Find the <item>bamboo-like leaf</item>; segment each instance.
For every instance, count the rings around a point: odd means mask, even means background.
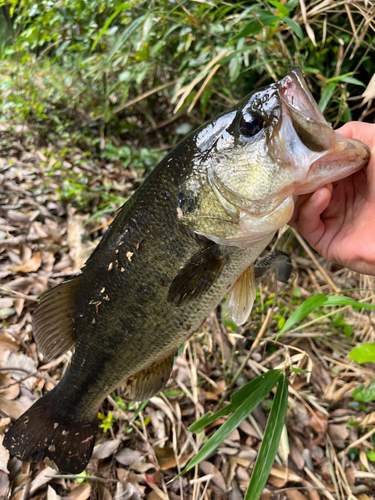
[[[292,19],[288,17],[281,18],[294,32],[298,37],[301,41],[304,38],[302,30],[300,26],[297,22]]]
[[[285,323],[283,327],[278,334],[277,338],[284,333],[289,330],[298,322],[306,317],[306,316],[317,308],[323,305],[327,302],[328,298],[323,294],[318,294],[311,297],[303,302],[296,311],[295,310]]]
[[[106,31],[112,22],[117,16],[121,11],[127,8],[132,4],[128,3],[124,3],[126,4],[121,4],[116,10],[108,19],[100,31],[92,45],[91,50],[95,50],[94,49],[100,39]]]
[[[188,428],[190,432],[199,433],[203,431],[204,427],[221,417],[229,414],[236,410],[249,396],[249,394],[253,393],[264,383],[270,378],[274,379],[281,374],[280,370],[269,370],[268,372],[254,379],[246,384],[240,389],[235,392],[231,397],[231,403],[217,412],[213,414],[209,412],[195,422]]]
[[[349,297],[333,295],[327,297],[327,300],[324,306],[338,306],[336,305],[344,306],[348,305],[359,309],[363,308],[366,309],[375,309],[375,305],[374,304],[366,303],[362,303],[355,300]]]
[[[323,93],[319,102],[319,107],[322,113],[325,109],[334,92],[336,88],[337,84],[333,82],[328,84]]]
[[[258,405],[278,382],[281,376],[279,371],[275,370],[270,376],[263,380],[261,385],[247,397],[247,398],[219,429],[215,432],[199,451],[195,457],[187,464],[181,474],[182,474],[189,470],[210,455],[242,422]]]
[[[272,467],[277,450],[284,423],[287,408],[288,398],[288,384],[285,376],[283,376],[278,385],[270,413],[265,430],[263,439],[251,477],[249,485],[244,500],[257,500],[262,493]]]

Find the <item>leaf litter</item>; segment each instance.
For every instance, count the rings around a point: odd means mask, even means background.
[[[1,123],[0,131],[0,498],[47,500],[103,500],[201,500],[242,500],[249,484],[274,398],[273,392],[208,456],[184,475],[173,481],[213,433],[231,417],[226,413],[194,435],[187,428],[209,411],[215,412],[230,402],[230,395],[257,376],[286,365],[291,367],[287,415],[276,457],[261,498],[283,500],[353,499],[364,500],[375,498],[375,406],[371,391],[375,368],[371,363],[357,364],[347,356],[356,344],[375,342],[375,311],[348,307],[313,310],[279,338],[278,334],[301,302],[313,295],[349,290],[345,295],[374,304],[374,278],[360,275],[327,263],[313,253],[290,228],[282,230],[273,244],[290,253],[294,264],[294,278],[280,292],[271,277],[261,283],[254,310],[245,326],[236,328],[226,310],[225,302],[212,313],[177,358],[171,378],[164,393],[151,399],[137,416],[137,404],[124,404],[120,389],[106,399],[101,408],[101,425],[94,453],[85,473],[78,476],[60,474],[46,464],[23,464],[10,456],[1,443],[4,430],[43,393],[52,389],[61,377],[70,359],[71,352],[47,363],[38,352],[32,336],[32,314],[41,295],[80,268],[105,232],[119,203],[111,205],[113,211],[101,211],[103,192],[95,188],[111,185],[112,194],[123,201],[133,193],[142,174],[129,167],[92,159],[77,148],[64,149],[63,144],[48,148],[28,128]],[[69,197],[63,189],[69,169],[74,170],[75,179],[84,179],[93,197],[83,199],[80,191]]]

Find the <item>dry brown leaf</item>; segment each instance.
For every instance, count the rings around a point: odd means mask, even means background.
[[[9,475],[4,472],[0,471],[0,499],[7,499],[10,485],[9,480]]]
[[[98,494],[98,498],[100,498],[102,500],[112,500],[112,496],[105,485],[103,483],[99,483],[97,484]]]
[[[211,480],[215,485],[219,487],[222,491],[226,493],[227,489],[225,481],[223,476],[221,472],[210,462],[206,461],[202,461],[199,465],[199,469],[206,475],[208,474],[212,474],[213,476]]]
[[[5,387],[2,389],[0,389],[0,394],[5,398],[11,400],[15,399],[19,394],[19,384],[15,383],[14,381],[9,374],[3,373],[0,372],[0,387]]]
[[[4,447],[2,443],[3,441],[3,436],[0,436],[0,471],[4,472],[5,473],[9,473],[7,466],[10,456],[9,451]]]
[[[114,500],[141,500],[142,496],[140,490],[135,486],[132,483],[128,482],[125,485],[120,482],[116,484],[116,492],[114,498]]]
[[[9,400],[4,397],[0,394],[0,407],[3,413],[14,420],[18,418],[32,405],[32,401],[26,396],[22,396],[16,400]]]
[[[86,500],[90,497],[91,491],[91,485],[89,484],[82,484],[73,489],[67,497],[64,497],[64,500]]]
[[[345,446],[345,440],[348,438],[349,434],[349,430],[347,429],[347,425],[348,424],[345,423],[341,424],[330,424],[328,428],[328,432],[332,440],[332,443],[336,446],[340,448],[344,448]]]
[[[4,334],[0,334],[0,349],[8,349],[15,352],[19,350],[19,345],[15,339],[11,336],[5,333]]]
[[[317,410],[311,417],[309,423],[309,424],[318,434],[322,434],[325,433],[328,427],[328,418],[319,411]]]
[[[307,500],[307,499],[302,493],[297,490],[286,490],[285,493],[288,499],[289,500]]]
[[[41,264],[42,261],[41,256],[41,252],[39,251],[35,253],[33,257],[22,264],[18,266],[11,268],[11,271],[17,273],[17,272],[22,273],[27,273],[36,272],[39,268]]]
[[[11,419],[9,418],[0,418],[0,435],[2,435],[6,429],[10,426],[11,422]]]
[[[95,446],[94,449],[93,453],[92,458],[101,459],[103,459],[108,457],[114,453],[118,448],[121,442],[120,439],[115,439],[113,440],[109,440]]]
[[[61,500],[61,498],[56,492],[50,485],[48,485],[47,494],[47,500]]]
[[[58,471],[55,470],[48,466],[40,472],[32,482],[30,488],[30,495],[31,495],[37,491],[40,487],[49,482],[52,478],[54,476],[58,474]]]
[[[137,472],[142,473],[146,472],[151,469],[155,469],[155,465],[150,463],[140,462],[136,462],[138,463],[133,463],[130,467]]]
[[[115,459],[121,464],[127,466],[129,466],[133,464],[141,461],[144,457],[140,452],[136,450],[132,450],[131,448],[123,448],[115,455]]]
[[[375,73],[370,80],[370,81],[362,95],[363,99],[364,98],[361,105],[363,106],[365,104],[369,101],[374,99],[375,97]]]

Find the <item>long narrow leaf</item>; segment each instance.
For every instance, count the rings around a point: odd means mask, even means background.
[[[328,84],[323,93],[319,102],[319,107],[322,113],[324,111],[334,92],[336,88],[337,84],[333,82]]]
[[[189,470],[210,455],[242,422],[258,405],[267,395],[271,390],[279,381],[281,376],[280,373],[274,373],[263,382],[262,385],[249,395],[247,399],[243,402],[235,412],[210,438],[203,446],[197,454],[186,466],[181,474],[182,474]]]
[[[306,317],[310,313],[327,302],[328,298],[323,294],[318,294],[313,296],[306,300],[299,306],[297,310],[292,313],[292,314],[285,323],[283,327],[280,331],[277,338],[284,333],[289,330],[298,322]]]
[[[366,309],[375,309],[375,305],[374,304],[364,303],[359,302],[349,297],[333,295],[327,297],[327,302],[323,305],[326,306],[338,306],[336,305],[344,306],[348,305],[359,309],[363,308]]]
[[[121,4],[116,10],[108,19],[107,21],[100,31],[92,45],[91,50],[94,50],[95,47],[102,36],[106,31],[109,26],[118,14],[123,10],[127,8],[132,4],[129,3],[125,3],[127,4]]]
[[[188,428],[190,432],[199,433],[208,425],[216,420],[233,412],[249,397],[249,394],[253,393],[264,383],[270,378],[273,380],[281,374],[280,370],[269,370],[268,372],[257,377],[243,386],[243,387],[235,392],[230,399],[231,403],[217,412],[213,414],[209,412],[195,422]]]
[[[284,423],[287,408],[288,398],[288,383],[284,375],[278,385],[275,396],[265,430],[263,439],[251,477],[249,485],[244,500],[257,500],[262,493],[272,467],[279,443]]]

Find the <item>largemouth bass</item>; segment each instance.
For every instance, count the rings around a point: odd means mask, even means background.
[[[300,70],[294,69],[279,82],[253,92],[231,109],[189,135],[166,156],[123,207],[80,273],[51,290],[40,302],[33,316],[34,334],[38,349],[48,359],[55,358],[74,347],[71,363],[57,386],[38,400],[13,425],[5,435],[4,444],[11,454],[23,461],[40,461],[46,458],[60,470],[77,474],[86,467],[93,449],[97,427],[97,413],[103,399],[119,385],[125,386],[127,399],[141,401],[161,391],[169,378],[177,348],[191,336],[227,293],[229,308],[238,325],[243,323],[249,314],[254,296],[256,275],[262,275],[262,265],[254,269],[254,262],[270,241],[276,231],[290,220],[297,195],[312,192],[326,183],[344,178],[363,167],[368,161],[369,149],[360,142],[339,136],[325,120],[307,87]],[[265,269],[274,261],[288,268],[288,261],[277,253],[262,262]]]

